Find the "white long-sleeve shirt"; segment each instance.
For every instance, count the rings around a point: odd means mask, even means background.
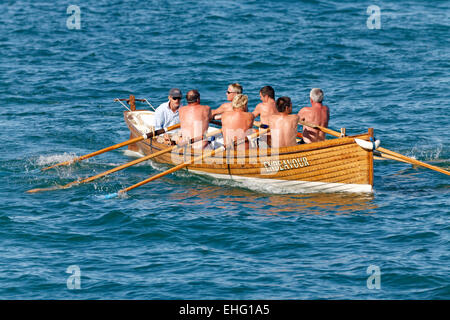
[[[171,109],[169,105],[169,101],[160,105],[156,110],[154,114],[154,124],[155,130],[168,127],[179,123],[179,111],[178,113],[179,107],[174,113]]]

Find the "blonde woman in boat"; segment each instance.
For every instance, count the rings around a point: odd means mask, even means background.
[[[223,103],[220,107],[214,110],[212,110],[212,115],[214,119],[221,119],[221,114],[228,111],[232,111],[232,101],[236,95],[241,94],[242,94],[243,90],[242,86],[238,83],[229,84],[226,94],[228,102]]]
[[[329,120],[330,115],[328,107],[322,104],[323,99],[324,95],[323,91],[319,88],[313,88],[310,92],[310,97],[311,107],[305,107],[300,110],[298,114],[300,121],[304,121],[309,123],[327,128]],[[325,140],[325,133],[321,130],[305,126],[303,126],[303,142],[308,143],[323,141]]]
[[[252,133],[252,129],[254,118],[253,114],[248,111],[248,96],[241,94],[237,94],[233,99],[231,103],[232,107],[231,111],[224,112],[222,115],[222,130],[225,144],[230,144],[239,140],[244,139],[247,135]],[[245,147],[248,148],[248,143],[246,140]]]
[[[290,97],[284,96],[277,99],[276,105],[278,114],[274,114],[270,116],[268,121],[271,132],[271,137],[270,141],[271,147],[276,148],[286,147],[293,146],[297,145],[297,133],[299,117],[295,114],[291,114],[292,112],[292,103]]]

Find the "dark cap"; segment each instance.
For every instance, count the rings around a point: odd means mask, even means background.
[[[182,94],[180,90],[177,88],[172,88],[169,92],[169,96],[176,98],[182,98]]]

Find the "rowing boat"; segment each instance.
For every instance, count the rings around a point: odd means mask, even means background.
[[[210,127],[205,135],[195,137],[178,145],[168,147],[159,135],[181,128],[179,123],[166,128],[156,130],[152,129],[154,112],[146,110],[136,110],[135,101],[144,101],[151,105],[146,99],[137,99],[131,94],[129,99],[117,99],[128,111],[124,112],[125,121],[130,131],[130,139],[126,141],[65,161],[40,169],[44,171],[61,166],[65,166],[126,146],[131,150],[139,152],[142,157],[93,176],[80,180],[76,180],[63,185],[28,190],[27,193],[65,189],[81,184],[90,182],[110,174],[151,159],[160,163],[172,165],[171,168],[123,189],[105,196],[105,199],[111,199],[164,176],[182,169],[188,170],[194,173],[221,179],[233,180],[249,188],[278,193],[343,192],[373,193],[373,160],[381,158],[399,161],[426,168],[448,175],[450,172],[444,169],[403,155],[379,146],[381,142],[373,138],[373,127],[365,133],[346,137],[345,128],[339,132],[304,121],[298,121],[301,125],[314,128],[335,137],[334,139],[282,148],[271,148],[267,146],[267,134],[270,134],[270,128],[264,128],[248,135],[245,139],[240,139],[235,142],[235,146],[223,144],[223,137],[219,137],[204,150],[193,149],[200,141],[209,138],[216,138],[222,131]],[[121,102],[126,100],[130,108]],[[251,148],[246,150],[247,142]],[[255,121],[254,126],[260,126]],[[215,121],[210,122],[218,125]]]
[[[213,157],[199,163],[192,163],[184,169],[192,173],[209,176],[218,179],[230,179],[246,187],[252,188],[264,186],[263,190],[273,191],[280,193],[337,192],[360,192],[369,193],[373,192],[373,152],[371,148],[363,147],[365,142],[371,147],[373,136],[373,129],[369,128],[366,133],[350,136],[344,136],[319,142],[275,149],[267,148],[251,148],[247,150],[234,150],[217,154]],[[124,119],[130,131],[130,138],[139,137],[148,132],[151,126],[154,112],[146,110],[130,110],[124,112]],[[185,148],[175,152],[163,154],[152,159],[156,162],[168,165],[177,165],[200,154],[194,150]],[[149,155],[168,148],[165,143],[155,137],[129,145],[128,148],[143,155]],[[215,140],[216,147],[223,141],[219,138]]]

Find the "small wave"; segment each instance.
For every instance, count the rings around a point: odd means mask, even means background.
[[[431,148],[431,149],[426,146],[417,143],[411,150],[407,155],[408,156],[414,159],[422,159],[430,161],[437,160],[439,160],[443,149],[443,145],[441,144],[440,143],[437,147]]]
[[[67,161],[74,159],[77,155],[73,153],[65,153],[63,154],[57,154],[53,155],[41,156],[36,160],[36,164],[42,166],[42,165],[46,165],[56,163]]]

